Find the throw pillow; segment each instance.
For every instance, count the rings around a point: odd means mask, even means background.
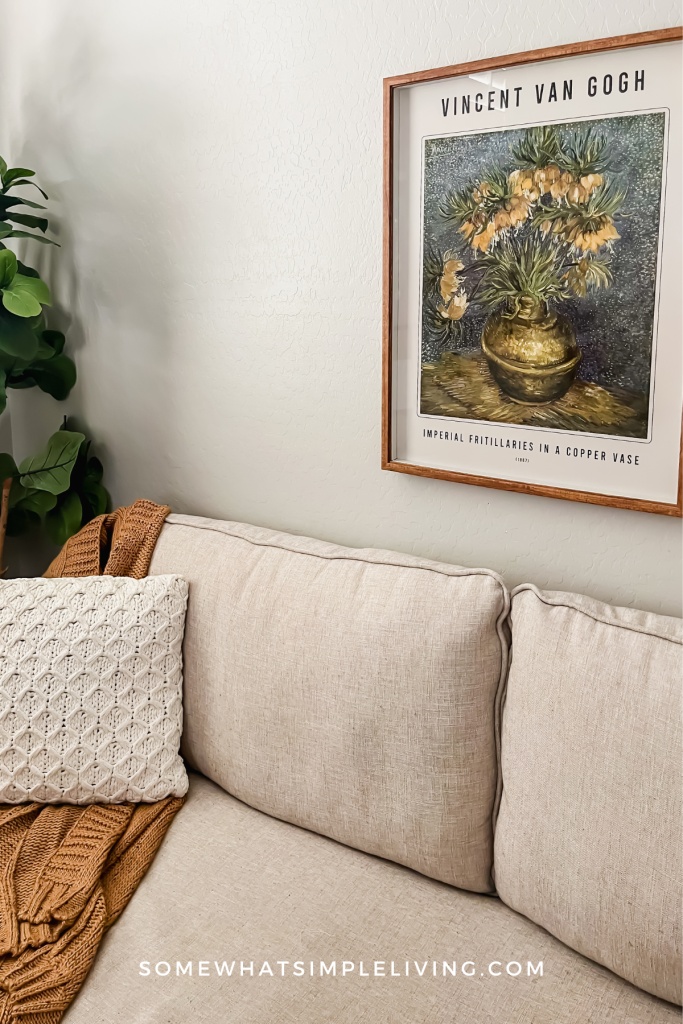
[[[129,577],[35,578],[0,581],[0,803],[68,803],[82,805],[94,803],[150,802],[187,793],[188,780],[179,749],[182,726],[182,644],[189,585],[179,576],[167,575],[136,580]]]

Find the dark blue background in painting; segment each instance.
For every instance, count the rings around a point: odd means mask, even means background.
[[[591,293],[584,299],[569,299],[561,307],[573,322],[583,354],[580,378],[603,385],[649,392],[651,368],[665,114],[657,113],[558,124],[560,132],[579,130],[589,124],[609,140],[609,156],[612,168],[607,177],[629,191],[621,211],[626,216],[615,219],[621,238],[615,242],[612,254],[613,286]],[[523,136],[522,128],[474,135],[427,140],[425,144],[424,223],[426,252],[432,244],[442,253],[460,237],[455,228],[444,223],[437,210],[449,189],[459,189],[473,179],[484,180],[487,168],[495,163],[511,169],[510,146]],[[461,352],[477,350],[487,313],[469,309],[461,322],[463,333],[456,349]],[[456,348],[452,343],[443,345],[431,338],[425,323],[422,349],[424,362],[434,362],[443,351]]]

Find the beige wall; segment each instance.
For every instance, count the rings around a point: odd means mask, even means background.
[[[575,40],[670,26],[679,20],[677,4],[666,0],[575,0],[571,3],[421,0],[279,0],[185,0],[29,0],[21,5],[2,0],[0,153],[40,170],[63,242],[49,275],[59,302],[54,322],[70,323],[69,340],[79,367],[80,383],[64,407],[39,394],[14,394],[12,432],[17,456],[38,446],[66,409],[88,423],[106,463],[108,483],[118,504],[143,495],[170,503],[178,511],[243,520],[348,544],[380,546],[501,571],[510,585],[527,580],[544,587],[579,591],[613,602],[680,615],[680,527],[673,519],[384,473],[379,470],[381,267],[381,78],[386,75]]]

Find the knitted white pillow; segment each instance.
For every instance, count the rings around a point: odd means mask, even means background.
[[[178,576],[166,575],[137,580],[125,577],[35,578],[0,581],[0,802],[16,804],[24,802],[85,804],[157,801],[168,796],[184,796],[189,784],[179,749],[182,726],[182,642],[189,585]]]

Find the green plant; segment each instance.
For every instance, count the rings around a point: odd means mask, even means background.
[[[0,253],[0,290],[3,306],[11,313],[23,318],[31,318],[42,314],[42,304],[51,305],[51,300],[49,290],[47,286],[39,277],[22,274],[18,268],[18,260],[13,252],[5,248]]]
[[[9,168],[0,156],[0,291],[2,298],[0,305],[0,413],[6,406],[6,387],[19,388],[37,387],[59,400],[65,398],[75,383],[76,371],[73,361],[63,353],[65,339],[61,332],[46,329],[44,307],[52,304],[49,289],[36,270],[23,264],[5,244],[8,238],[27,238],[45,244],[58,245],[46,235],[48,218],[16,211],[16,206],[44,210],[44,205],[9,193],[19,186],[33,185],[46,200],[48,195],[31,179],[36,173],[28,168]]]
[[[51,305],[50,290],[35,269],[24,265],[4,243],[8,238],[25,238],[52,245],[58,244],[46,237],[48,218],[16,211],[16,207],[43,210],[42,204],[9,193],[16,187],[34,185],[47,201],[47,194],[31,179],[36,172],[25,168],[11,168],[0,158],[0,414],[6,407],[6,387],[22,389],[36,386],[58,400],[65,399],[76,381],[76,369],[72,360],[64,354],[65,336],[60,332],[46,327],[44,307]],[[43,450],[16,465],[10,454],[0,454],[0,480],[2,484],[2,501],[0,507],[0,565],[6,536],[15,536],[42,525],[53,543],[62,545],[87,522],[106,511],[110,503],[109,495],[102,483],[103,469],[100,461],[89,453],[90,443],[81,432],[68,430],[65,418],[61,429],[51,436]]]
[[[106,511],[110,503],[110,496],[102,484],[103,469],[99,460],[89,455],[90,443],[81,432],[67,430],[65,421],[61,429],[52,435],[43,449],[34,456],[26,458],[17,467],[12,456],[6,453],[0,454],[0,476],[4,482],[0,515],[0,561],[2,557],[5,535],[16,536],[44,522],[47,534],[53,543],[61,545],[87,522]]]
[[[46,209],[41,204],[16,196],[9,196],[10,190],[21,185],[32,185],[40,192],[43,198],[48,199],[47,195],[37,184],[29,179],[35,176],[35,171],[25,168],[9,168],[4,159],[0,157],[0,221],[5,222],[0,225],[0,237],[22,237],[33,238],[38,241],[47,244],[57,244],[44,236],[48,226],[47,218],[18,213],[11,208],[18,206],[24,206],[35,209]],[[12,223],[39,229],[43,235],[37,235],[12,227]]]

